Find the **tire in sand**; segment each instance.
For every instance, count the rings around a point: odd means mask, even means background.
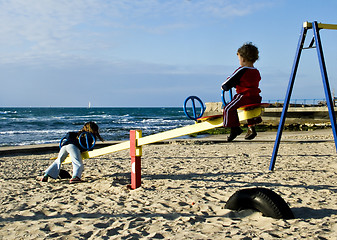
[[[278,219],[293,219],[294,217],[293,213],[285,201],[277,194],[270,189],[262,188],[249,188],[243,189],[238,191],[231,196],[227,202],[224,208],[238,211],[246,209],[251,209],[259,211],[264,215],[262,216],[270,217]]]

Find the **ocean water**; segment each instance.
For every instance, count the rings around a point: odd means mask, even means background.
[[[88,121],[94,121],[99,125],[101,136],[107,141],[115,140],[119,141],[128,139],[130,130],[141,129],[144,136],[188,125],[195,123],[186,117],[182,108],[164,108],[0,108],[0,146],[37,145],[35,144],[58,143],[67,132],[80,130],[84,123]]]

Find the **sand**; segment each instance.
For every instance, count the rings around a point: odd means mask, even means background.
[[[244,141],[242,135],[233,143],[222,142],[226,136],[217,136],[197,141],[186,140],[167,144],[144,146],[142,160],[142,186],[134,191],[127,188],[130,183],[130,158],[127,150],[85,161],[84,183],[69,184],[67,180],[50,180],[47,184],[35,180],[36,176],[41,175],[56,154],[6,156],[0,158],[0,186],[1,190],[0,203],[0,239],[170,239],[337,239],[337,154],[330,129],[310,132],[292,132],[283,134],[274,172],[268,171],[276,133],[260,133],[254,141]],[[293,211],[295,219],[288,220],[265,217],[259,212],[252,210],[245,210],[238,212],[225,209],[226,202],[237,190],[251,187],[263,187],[271,189],[282,197]],[[70,170],[71,165],[65,165],[65,169]]]

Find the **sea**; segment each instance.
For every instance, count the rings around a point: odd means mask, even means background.
[[[107,141],[121,141],[129,139],[129,131],[138,129],[142,131],[142,135],[145,136],[192,124],[195,122],[185,116],[183,108],[176,107],[136,108],[69,108],[54,107],[32,108],[15,107],[11,108],[0,108],[0,147],[9,146],[34,145],[41,144],[58,143],[64,136],[67,132],[80,130],[85,122],[90,121],[95,121],[100,128],[100,135]]]

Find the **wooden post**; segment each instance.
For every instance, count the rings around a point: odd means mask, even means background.
[[[138,145],[138,139],[141,138],[142,134],[141,130],[130,130],[130,146],[131,166],[131,189],[135,189],[141,186],[141,165],[142,147]]]

